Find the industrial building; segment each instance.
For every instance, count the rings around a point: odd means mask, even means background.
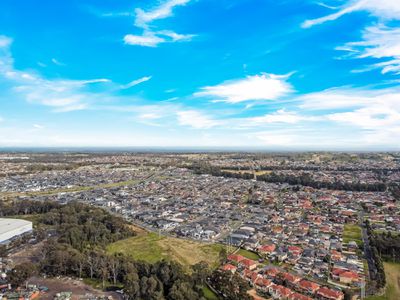
[[[21,235],[32,231],[32,222],[26,221],[27,220],[16,219],[0,218],[0,244],[3,244]]]

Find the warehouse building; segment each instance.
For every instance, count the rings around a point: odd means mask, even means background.
[[[24,234],[32,231],[32,222],[31,222],[24,220],[18,219],[14,219],[0,218],[0,244],[4,244],[15,238]]]

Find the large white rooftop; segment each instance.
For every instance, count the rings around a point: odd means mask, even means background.
[[[0,235],[6,233],[20,228],[24,226],[31,225],[32,225],[32,222],[20,219],[16,219],[0,218]]]

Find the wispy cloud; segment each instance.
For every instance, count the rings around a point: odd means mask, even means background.
[[[26,101],[51,107],[57,112],[63,112],[86,109],[90,103],[98,99],[98,95],[94,93],[90,92],[90,85],[95,84],[99,84],[109,82],[109,80],[104,78],[89,80],[47,79],[32,71],[23,71],[19,70],[14,67],[13,59],[9,49],[12,39],[5,37],[0,37],[0,80],[7,82],[13,86],[13,93],[21,97]]]
[[[400,27],[393,28],[381,24],[369,27],[364,30],[362,38],[364,40],[357,42],[350,42],[336,49],[349,52],[349,57],[360,58],[365,58],[386,59],[386,61],[376,63],[365,69],[365,70],[369,70],[378,68],[381,69],[384,74],[390,72],[400,74]]]
[[[164,19],[170,17],[173,13],[173,9],[178,6],[184,6],[192,0],[167,0],[162,4],[147,11],[140,8],[135,9],[136,16],[135,25],[142,28],[148,28],[150,23],[156,20]]]
[[[328,15],[320,18],[308,20],[302,23],[302,28],[308,28],[317,25],[322,24],[329,21],[333,21],[347,14],[357,11],[365,11],[374,16],[382,20],[400,20],[400,1],[396,0],[348,0],[346,4],[339,8],[337,12]]]
[[[151,76],[147,76],[140,78],[132,81],[125,85],[121,86],[121,89],[128,89],[132,87],[140,84],[150,80],[153,77]]]
[[[215,86],[207,86],[200,89],[202,90],[194,95],[197,96],[204,96],[218,98],[214,101],[220,101],[230,103],[236,103],[254,100],[275,100],[287,95],[293,91],[292,87],[286,80],[289,75],[277,75],[264,73],[260,75],[249,76],[244,79],[241,79],[229,81],[223,83]]]
[[[52,63],[54,63],[56,65],[60,66],[64,66],[67,65],[63,63],[54,58],[51,59]]]
[[[140,8],[135,8],[135,26],[142,29],[143,31],[141,35],[127,34],[124,38],[125,44],[149,47],[155,47],[162,43],[185,41],[189,41],[195,36],[191,34],[180,34],[170,30],[155,30],[151,24],[152,23],[157,20],[164,19],[173,16],[173,9],[178,6],[184,6],[192,0],[168,0],[159,5],[146,11]]]

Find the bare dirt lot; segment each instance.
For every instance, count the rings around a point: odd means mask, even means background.
[[[106,296],[106,297],[110,296],[114,299],[118,300],[122,299],[118,293],[112,292],[104,292],[97,290],[90,286],[77,279],[65,278],[49,278],[37,277],[33,277],[29,279],[28,283],[34,285],[47,287],[49,289],[48,292],[41,294],[40,299],[48,300],[53,299],[56,294],[62,292],[72,292],[72,300],[78,300],[85,296],[89,294],[97,297]]]

